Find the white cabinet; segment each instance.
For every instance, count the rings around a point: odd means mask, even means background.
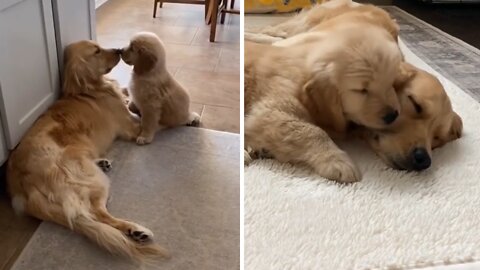
[[[62,68],[63,58],[63,49],[69,44],[76,41],[87,39],[95,40],[95,0],[52,0],[54,13],[55,30],[57,41],[58,55],[60,66]]]
[[[0,129],[0,164],[1,164],[6,161],[6,160],[8,156],[8,151],[5,142],[5,138],[3,132],[2,133]],[[0,127],[2,127],[2,124],[0,119]],[[1,84],[0,86],[0,92],[1,90]]]
[[[95,0],[0,0],[0,113],[1,117],[0,130],[0,165],[4,161],[9,149],[13,149],[38,117],[53,103],[60,93],[60,77],[59,72],[62,68],[63,51],[66,45],[79,40],[88,39],[95,39]]]
[[[3,123],[6,144],[9,149],[13,149],[26,131],[30,128],[33,123],[53,102],[56,98],[59,90],[59,75],[52,5],[50,0],[8,0],[0,5],[0,83],[1,87],[0,98],[1,108],[0,112]]]

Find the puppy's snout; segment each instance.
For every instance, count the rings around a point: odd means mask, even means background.
[[[411,152],[411,157],[412,169],[416,171],[421,171],[426,169],[430,167],[431,163],[431,159],[426,149],[424,148],[416,148]]]
[[[399,114],[397,110],[393,110],[384,115],[382,119],[383,119],[384,123],[388,125],[389,124],[393,123],[397,118]]]
[[[114,49],[115,53],[120,55],[121,53],[122,55],[123,49],[115,49],[115,51]]]

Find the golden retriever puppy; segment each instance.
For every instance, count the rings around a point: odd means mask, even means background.
[[[432,149],[460,137],[462,129],[462,122],[460,117],[453,111],[449,100],[442,86],[434,76],[407,63],[402,63],[395,86],[400,101],[402,113],[397,121],[385,130],[363,129],[363,136],[370,144],[376,153],[390,166],[398,169],[417,170],[424,170],[430,166]],[[262,33],[269,33],[275,36],[269,41],[274,41],[273,45],[287,47],[296,43],[309,42],[297,33],[312,32],[334,31],[350,23],[367,22],[383,28],[390,33],[393,39],[398,40],[398,26],[385,11],[375,6],[358,4],[348,0],[334,0],[314,7],[302,13],[296,17],[278,25],[266,28]],[[313,95],[308,95],[304,98],[311,100],[311,106],[318,108],[324,108],[324,103]],[[340,137],[348,135],[344,133],[337,134],[330,132],[331,137]],[[429,113],[425,112],[419,104],[428,104]],[[286,37],[293,36],[287,39],[277,39],[278,36]],[[261,41],[268,42],[267,38],[261,36]],[[336,118],[329,118],[335,126]],[[413,104],[417,113],[411,113]],[[253,157],[246,154],[248,160]],[[446,119],[446,121],[438,121],[438,119]]]
[[[399,96],[402,107],[402,113],[397,121],[387,130],[364,130],[363,138],[367,140],[372,148],[387,164],[396,169],[420,171],[428,168],[431,164],[432,150],[461,137],[463,125],[460,116],[453,111],[451,103],[441,83],[431,74],[406,63],[400,67],[407,76],[407,80],[395,86],[399,92]]]
[[[8,162],[7,175],[8,188],[14,208],[42,220],[54,222],[84,235],[109,251],[125,255],[136,260],[142,260],[160,256],[168,256],[168,252],[152,242],[153,233],[141,225],[112,216],[107,210],[106,205],[109,192],[109,179],[96,164],[116,138],[134,140],[140,132],[139,124],[129,112],[120,93],[118,86],[114,81],[105,79],[103,75],[109,72],[120,60],[120,50],[102,48],[92,41],[81,41],[70,45],[65,49],[65,79],[62,97],[39,118],[25,135],[17,147],[12,153]]]
[[[294,42],[287,47],[281,47],[245,42],[245,145],[255,150],[265,150],[280,161],[307,164],[323,177],[341,182],[359,181],[361,177],[359,170],[345,152],[339,149],[331,139],[328,133],[344,133],[350,121],[374,129],[384,129],[393,123],[399,114],[400,107],[398,99],[393,87],[402,57],[396,42],[386,30],[369,24],[350,24],[335,31],[315,32],[302,34],[292,37],[303,42]]]
[[[160,40],[154,33],[146,32],[142,32],[135,35],[131,40],[129,46],[123,49],[121,55],[124,62],[134,67],[130,86],[130,90],[133,103],[130,106],[134,112],[137,107],[141,115],[141,132],[137,139],[137,144],[149,144],[153,139],[156,131],[163,128],[185,125],[198,126],[200,118],[198,114],[190,111],[189,106],[190,100],[187,92],[171,75],[167,70],[166,65],[166,55],[164,46]]]

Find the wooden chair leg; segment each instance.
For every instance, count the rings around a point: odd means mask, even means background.
[[[231,0],[230,7],[230,9],[234,9],[235,1],[236,0]]]
[[[156,18],[157,5],[158,1],[159,0],[154,0],[153,16],[153,18]]]
[[[164,7],[163,6],[163,1],[160,0],[160,8]]]
[[[227,9],[228,1],[226,0],[222,0],[222,5],[221,18],[220,23],[223,24],[224,24],[225,20],[226,14],[224,11]]]
[[[212,16],[211,21],[210,38],[210,42],[215,42],[216,28],[217,24],[218,8],[219,4],[218,0],[213,0],[212,14],[210,15]]]
[[[205,19],[207,19],[209,7],[210,0],[205,0]]]

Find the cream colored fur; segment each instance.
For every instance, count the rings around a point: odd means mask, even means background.
[[[129,46],[122,51],[122,59],[128,64],[134,66],[129,90],[132,97],[132,102],[129,107],[134,111],[137,109],[141,115],[141,132],[137,139],[137,144],[148,144],[153,140],[155,132],[163,128],[185,125],[198,125],[200,119],[199,115],[189,110],[190,99],[188,93],[173,77],[168,71],[166,67],[166,54],[164,46],[160,40],[155,34],[147,32],[142,32],[137,34],[132,38]]]
[[[361,173],[346,153],[339,149],[330,138],[331,135],[344,133],[350,120],[372,128],[385,128],[386,124],[382,122],[382,117],[387,110],[400,110],[393,85],[400,64],[401,56],[398,46],[388,32],[372,24],[348,24],[333,31],[316,32],[301,34],[293,37],[301,42],[292,42],[288,47],[276,47],[246,42],[245,49],[245,145],[256,151],[265,150],[280,161],[307,164],[323,177],[342,182],[351,182],[361,180]],[[362,90],[368,88],[368,95],[364,94]]]
[[[428,168],[431,160],[432,149],[443,145],[460,137],[462,132],[462,120],[453,110],[446,92],[433,75],[403,62],[400,67],[394,86],[397,92],[401,107],[401,113],[397,120],[384,131],[376,129],[361,129],[350,135],[360,136],[368,142],[373,150],[390,166],[397,169],[418,170]],[[368,23],[385,29],[394,40],[398,40],[398,26],[385,11],[372,5],[362,5],[346,0],[334,0],[314,7],[285,22],[266,28],[258,35],[250,33],[246,38],[261,43],[272,43],[276,46],[295,48],[295,45],[312,42],[316,39],[324,39],[327,32],[338,31],[350,25]],[[415,150],[423,150],[425,163],[421,166],[415,164]],[[312,103],[315,108],[324,107],[321,100],[332,100],[332,96],[318,96],[317,101]],[[322,116],[337,124],[339,120],[323,111]],[[329,132],[330,136],[335,137],[346,136],[344,132],[337,134]],[[246,156],[246,162],[250,161],[253,156]],[[307,99],[315,99],[315,95],[309,95]],[[325,130],[325,123],[318,123]]]

